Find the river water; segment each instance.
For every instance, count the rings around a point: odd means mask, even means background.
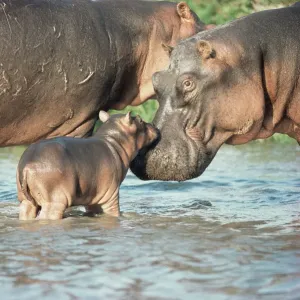
[[[123,215],[119,219],[105,216],[87,217],[81,207],[69,210],[62,221],[18,221],[18,203],[16,195],[15,170],[21,152],[20,148],[2,149],[0,153],[0,281],[1,299],[177,299],[231,299],[273,299],[283,300],[300,299],[300,147],[295,143],[283,145],[266,142],[240,146],[224,146],[203,176],[189,182],[145,182],[137,180],[130,172],[122,185],[120,202]]]

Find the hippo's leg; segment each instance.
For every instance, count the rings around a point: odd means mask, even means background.
[[[39,208],[40,207],[35,206],[31,201],[27,200],[23,200],[20,204],[19,213],[19,220],[32,220],[36,218]]]
[[[119,199],[119,193],[118,191],[116,196],[114,196],[104,204],[102,204],[102,208],[103,212],[107,214],[115,217],[119,217],[120,216]]]
[[[61,219],[63,218],[63,214],[67,206],[65,203],[52,202],[51,204],[51,202],[49,203],[42,204],[41,209],[41,211],[38,217],[38,219],[43,220],[41,219],[48,220],[56,220]]]

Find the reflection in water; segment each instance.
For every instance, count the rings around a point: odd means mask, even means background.
[[[2,299],[34,299],[59,297],[59,299],[105,299],[109,297],[113,299],[225,299],[299,299],[300,291],[300,175],[300,149],[296,144],[282,145],[265,143],[238,147],[225,146],[202,177],[194,180],[182,183],[170,182],[142,182],[129,173],[121,189],[121,208],[123,215],[119,219],[106,216],[87,217],[81,207],[68,210],[65,219],[58,221],[18,221],[18,203],[16,199],[15,171],[21,149],[17,148],[0,150],[0,276]]]

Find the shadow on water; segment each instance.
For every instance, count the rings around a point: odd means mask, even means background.
[[[16,198],[15,172],[18,159],[24,149],[0,149],[0,275],[2,299],[52,299],[56,297],[60,299],[105,299],[109,297],[113,299],[284,299],[299,299],[300,291],[300,197],[300,150],[296,144],[280,145],[268,143],[237,147],[224,146],[202,177],[186,182],[145,182],[137,180],[130,172],[121,187],[121,218],[114,218],[103,215],[95,217],[87,217],[82,207],[71,208],[65,214],[65,219],[58,221],[18,221],[18,202]]]

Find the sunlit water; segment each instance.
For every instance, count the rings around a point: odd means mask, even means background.
[[[15,171],[20,153],[16,149],[0,150],[0,299],[193,299],[278,299],[283,300],[300,299],[300,148],[297,144],[284,145],[268,143],[236,147],[224,146],[214,161],[201,178],[182,183],[148,182],[139,181],[130,173],[121,187],[121,209],[124,215],[118,219],[105,216],[95,217],[83,216],[83,209],[77,208],[66,213],[66,218],[60,221],[44,222],[39,221],[23,222],[18,221],[18,202],[16,198]]]

